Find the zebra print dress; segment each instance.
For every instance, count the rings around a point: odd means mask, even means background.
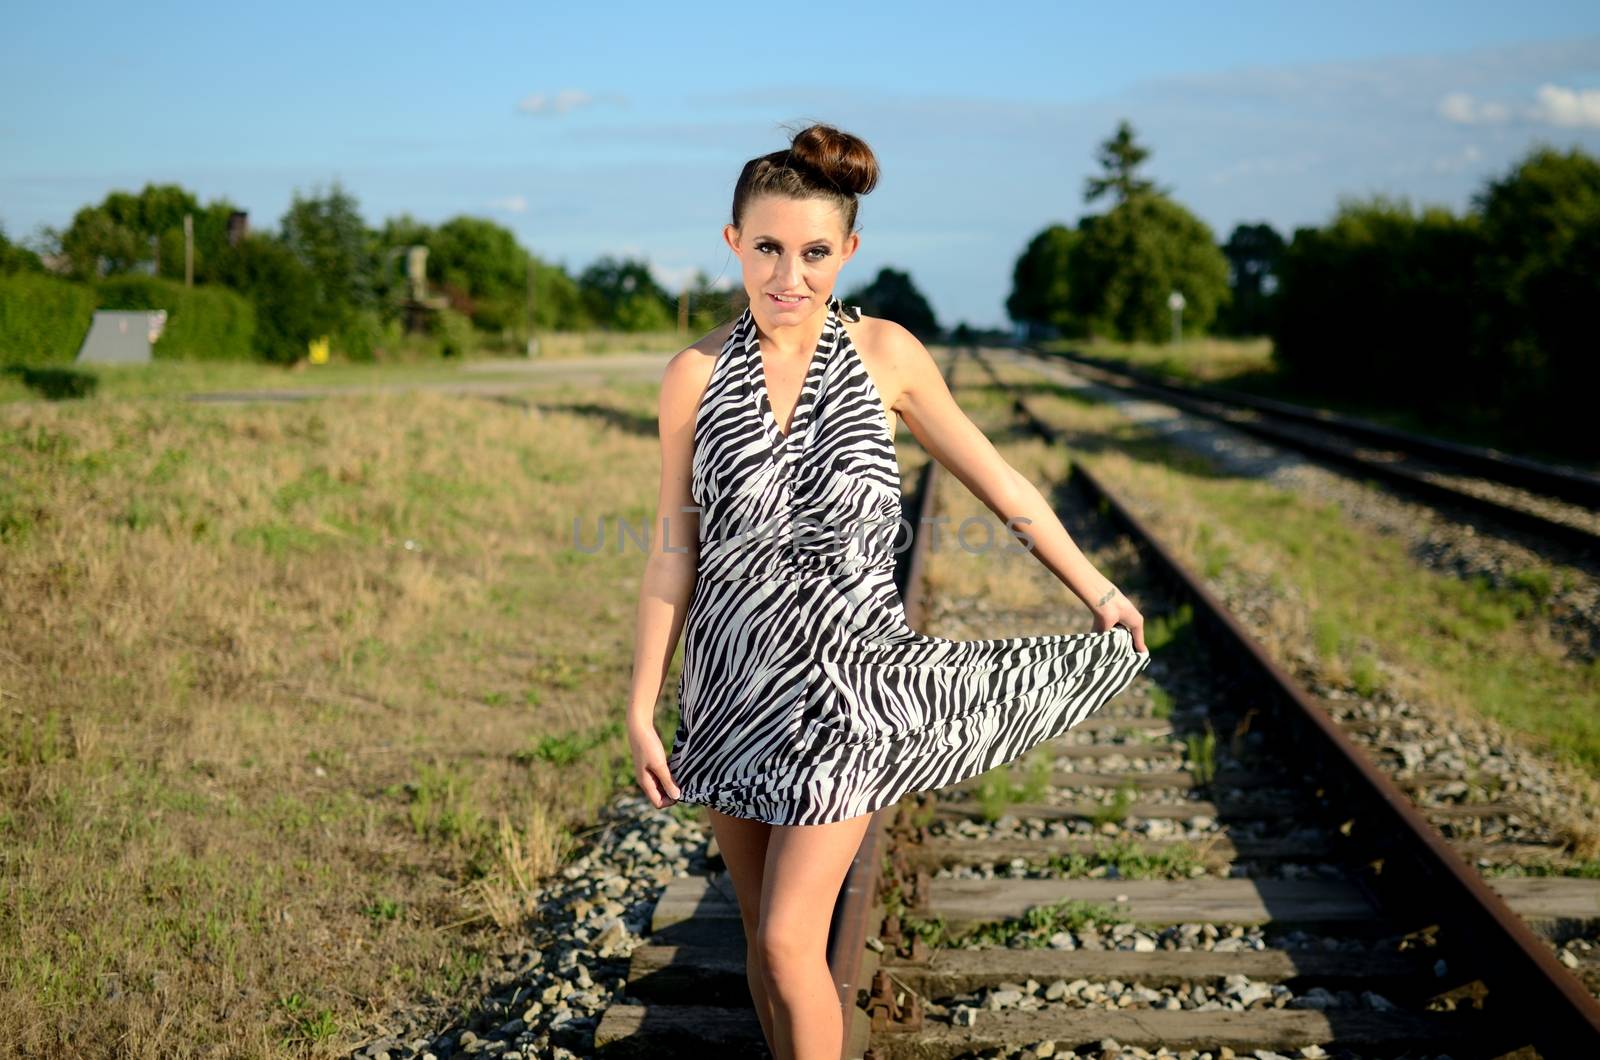
[[[786,435],[778,426],[767,394],[755,321],[747,307],[721,349],[696,415],[691,487],[700,518],[697,578],[684,624],[684,656],[678,686],[680,714],[667,764],[683,802],[702,804],[730,815],[782,825],[830,823],[883,808],[912,792],[941,788],[1011,761],[1042,741],[1060,735],[1124,689],[1150,661],[1123,625],[1096,633],[953,641],[910,629],[893,575],[896,548],[904,549],[898,465],[882,399],[841,319],[860,320],[857,306],[847,312],[834,297]]]

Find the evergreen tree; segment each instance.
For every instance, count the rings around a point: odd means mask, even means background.
[[[1136,175],[1135,170],[1150,156],[1150,151],[1136,142],[1131,124],[1125,118],[1119,124],[1113,136],[1101,144],[1096,158],[1104,174],[1087,178],[1084,193],[1085,201],[1091,203],[1108,192],[1113,193],[1118,205],[1138,195],[1149,193],[1165,194],[1153,183]]]

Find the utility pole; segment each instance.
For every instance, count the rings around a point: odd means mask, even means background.
[[[527,323],[527,335],[526,356],[531,357],[535,356],[537,351],[537,343],[534,333],[534,294],[536,270],[534,257],[530,252],[527,256],[527,294],[526,301]]]
[[[193,221],[192,214],[186,212],[183,227],[185,239],[185,288],[193,288]]]
[[[690,290],[686,285],[681,291],[678,303],[678,330],[680,334],[686,333],[688,329],[688,318]]]

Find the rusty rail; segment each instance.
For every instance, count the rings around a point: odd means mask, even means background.
[[[1070,479],[1130,533],[1164,579],[1192,602],[1196,617],[1235,659],[1241,676],[1255,683],[1302,738],[1301,749],[1314,757],[1347,798],[1351,814],[1349,834],[1371,852],[1363,882],[1390,908],[1424,914],[1470,937],[1484,968],[1494,969],[1484,982],[1513,999],[1502,1010],[1525,1016],[1511,1032],[1528,1035],[1548,1056],[1600,1056],[1600,1003],[1536,936],[1473,866],[1456,853],[1409,798],[1293,679],[1278,666],[1216,598],[1080,460],[1073,459]],[[1047,441],[1055,442],[1058,434],[1013,394],[1013,406]],[[991,364],[978,358],[997,386],[1003,386]]]
[[[1539,461],[1489,447],[1459,443],[1380,424],[1317,407],[1301,405],[1213,385],[1187,383],[1140,367],[1075,351],[1047,352],[1025,345],[1018,348],[1044,359],[1063,359],[1073,363],[1118,373],[1165,393],[1239,407],[1335,432],[1366,442],[1409,451],[1456,467],[1461,471],[1590,507],[1600,507],[1600,475],[1575,467]]]
[[[862,1055],[856,1047],[866,1045],[851,1035],[860,1010],[857,994],[862,988],[865,942],[876,926],[868,923],[877,898],[887,825],[896,808],[887,807],[875,813],[846,874],[830,922],[827,957],[834,978],[843,1017],[842,1060]],[[941,467],[930,454],[921,471],[917,488],[902,511],[913,510],[912,544],[897,567],[896,577],[908,622],[915,627],[923,624],[925,601],[922,586],[929,538],[919,530],[934,513]],[[947,359],[943,369],[947,381],[951,381],[959,351]]]

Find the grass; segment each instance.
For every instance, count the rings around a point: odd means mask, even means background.
[[[1124,836],[1096,843],[1092,854],[1070,853],[1053,856],[1048,863],[1051,871],[1064,877],[1083,878],[1093,876],[1098,868],[1114,868],[1119,879],[1186,879],[1205,872],[1204,862],[1195,848],[1186,842],[1154,850],[1143,849],[1136,838]]]
[[[1170,613],[1147,615],[1145,629],[1146,647],[1153,653],[1159,651],[1165,654],[1178,654],[1192,649],[1198,645],[1192,606],[1189,602],[1182,602]],[[1165,713],[1156,716],[1170,717],[1170,700]]]
[[[1114,790],[1108,802],[1097,808],[1090,818],[1092,824],[1098,829],[1107,824],[1122,825],[1126,820],[1137,791],[1131,783],[1125,781]]]
[[[1170,719],[1174,705],[1173,697],[1161,687],[1151,683],[1148,689],[1152,716],[1159,719]],[[1150,633],[1151,621],[1147,619],[1146,630],[1146,645],[1150,648]]]
[[[1019,762],[1015,762],[1002,769],[991,770],[981,776],[974,793],[984,819],[991,824],[1005,813],[1008,808],[1018,803],[1042,802],[1050,789],[1050,780],[1053,764],[1050,755],[1036,749]]]
[[[1216,735],[1208,719],[1206,723],[1206,730],[1204,734],[1191,733],[1185,736],[1185,755],[1188,768],[1195,778],[1196,784],[1202,787],[1210,785],[1216,777]]]
[[[0,405],[0,598],[0,966],[0,1054],[335,1056],[373,1034],[384,1012],[429,996],[472,1007],[485,955],[515,936],[534,910],[538,882],[572,854],[574,829],[633,777],[619,722],[630,676],[633,607],[643,556],[637,549],[574,549],[572,518],[648,520],[654,506],[657,451],[650,386],[569,393],[613,415],[527,412],[494,402],[424,393],[329,398],[319,403],[216,406],[165,398]],[[216,383],[200,368],[178,387]]]
[[[937,600],[983,602],[982,637],[996,637],[1087,632],[1093,627],[1093,615],[1084,604],[1026,548],[1008,549],[1010,539],[1005,524],[953,476],[942,474],[937,515],[944,522],[930,550],[925,589]],[[963,359],[956,371],[957,399],[964,413],[983,431],[1003,457],[1050,500],[1070,472],[1068,453],[1020,429],[1007,392],[991,383],[982,367]],[[1100,569],[1115,582],[1126,573],[1116,560],[1104,561]],[[965,523],[968,527],[958,540],[957,533]],[[965,632],[945,635],[976,636]]]
[[[613,720],[603,725],[597,726],[586,732],[578,733],[547,734],[539,737],[533,747],[515,752],[513,757],[522,762],[542,762],[559,767],[565,767],[580,761],[593,749],[623,735],[624,726],[621,720]]]
[[[1118,361],[1151,371],[1163,373],[1189,382],[1234,386],[1240,378],[1249,379],[1276,374],[1277,369],[1272,357],[1272,345],[1269,339],[1190,338],[1175,344],[1135,342],[1055,340],[1041,344],[1043,350],[1080,351],[1091,357]]]
[[[1076,351],[1092,357],[1164,374],[1184,383],[1210,385],[1300,404],[1325,408],[1388,426],[1474,445],[1487,446],[1532,457],[1577,464],[1598,471],[1591,454],[1530,452],[1515,426],[1483,421],[1467,415],[1424,417],[1411,408],[1357,397],[1334,397],[1304,388],[1285,376],[1274,358],[1270,339],[1193,338],[1176,343],[1135,343],[1108,341],[1055,340],[1040,344],[1041,351]]]
[[[1600,858],[1590,858],[1570,863],[1558,863],[1545,859],[1524,863],[1508,863],[1492,864],[1481,869],[1485,876],[1497,877],[1510,876],[1526,877],[1541,876],[1560,876],[1593,879],[1600,879]]]
[[[1600,716],[1591,707],[1600,695],[1600,662],[1576,662],[1550,632],[1550,595],[1580,572],[1553,563],[1535,562],[1496,586],[1481,578],[1465,579],[1423,567],[1407,552],[1404,541],[1351,519],[1336,505],[1257,481],[1220,475],[1207,464],[1128,423],[1112,409],[1096,410],[1039,397],[1035,409],[1052,422],[1074,421],[1076,440],[1102,477],[1133,498],[1178,557],[1213,580],[1237,585],[1265,597],[1265,614],[1255,633],[1283,659],[1296,655],[1302,646],[1314,656],[1322,679],[1367,696],[1383,687],[1444,709],[1493,718],[1558,760],[1600,780]],[[1153,647],[1168,636],[1159,616],[1147,622],[1146,639]]]
[[[931,945],[958,946],[987,946],[1025,948],[1045,948],[1053,934],[1065,931],[1078,932],[1088,928],[1127,922],[1132,919],[1108,905],[1078,899],[1066,898],[1053,903],[1031,907],[1020,917],[974,923],[957,930],[948,927],[942,917],[930,921],[913,919],[914,928]]]

